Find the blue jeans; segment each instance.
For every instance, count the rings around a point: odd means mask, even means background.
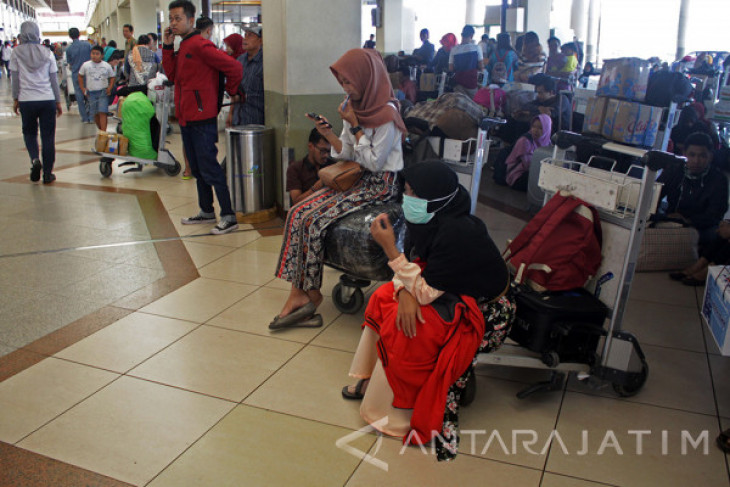
[[[54,100],[46,100],[44,101],[29,101],[19,102],[19,109],[22,120],[22,129],[25,145],[31,160],[39,158],[38,130],[40,124],[40,129],[42,149],[42,159],[43,173],[44,177],[49,177],[52,173],[55,161],[55,139],[56,117],[56,104]]]
[[[192,175],[196,178],[199,207],[204,213],[214,213],[213,202],[213,188],[221,208],[220,217],[235,215],[231,203],[230,195],[226,180],[226,176],[217,159],[217,146],[218,136],[217,123],[213,121],[205,124],[181,126],[181,131],[184,149],[187,156]]]
[[[83,93],[81,91],[78,80],[78,72],[72,72],[72,82],[74,89],[75,98],[78,105],[80,115],[83,122],[92,121],[92,117],[89,116],[88,109],[84,97]]]
[[[93,119],[97,113],[107,114],[108,108],[108,95],[106,95],[106,90],[102,89],[102,90],[93,91],[89,91],[88,96],[88,103],[87,107],[90,120]]]

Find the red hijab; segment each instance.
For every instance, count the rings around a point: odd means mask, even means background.
[[[453,33],[447,33],[441,38],[440,42],[446,52],[450,52],[453,47],[457,45],[458,41],[456,37]]]
[[[333,74],[338,80],[340,75],[348,79],[362,96],[360,100],[349,100],[361,126],[367,128],[375,128],[392,121],[402,133],[406,133],[406,129],[397,107],[399,106],[394,94],[390,80],[381,55],[374,49],[352,49],[347,52],[330,67]],[[395,106],[395,109],[388,104],[392,102]]]
[[[233,50],[233,54],[230,55],[235,59],[236,59],[240,56],[246,52],[243,48],[243,37],[239,34],[234,33],[230,35],[223,39],[224,43],[228,46]]]

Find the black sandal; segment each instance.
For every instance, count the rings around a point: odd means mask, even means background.
[[[356,383],[354,392],[350,392],[349,387],[351,386],[345,386],[342,390],[342,394],[343,398],[350,400],[363,400],[364,394],[362,391],[365,384],[371,379],[361,379]]]
[[[717,445],[722,451],[726,453],[730,453],[730,428],[720,433],[716,440]]]

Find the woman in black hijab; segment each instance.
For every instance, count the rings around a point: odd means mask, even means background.
[[[405,187],[402,206],[407,223],[406,255],[397,251],[393,229],[384,213],[375,218],[370,231],[389,258],[389,265],[395,273],[393,280],[376,290],[367,306],[361,339],[349,374],[359,380],[356,385],[343,388],[342,395],[349,399],[363,399],[360,416],[385,434],[403,437],[406,444],[423,444],[437,438],[438,459],[452,458],[455,453],[458,392],[465,387],[468,372],[477,352],[497,348],[506,336],[515,311],[508,297],[509,275],[506,265],[482,221],[470,214],[470,198],[453,171],[440,161],[415,164],[402,171]],[[447,440],[444,444],[437,435]]]

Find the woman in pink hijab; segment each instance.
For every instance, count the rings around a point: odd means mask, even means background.
[[[521,191],[527,191],[527,186],[531,159],[535,149],[549,145],[550,141],[552,123],[549,115],[541,114],[531,120],[530,130],[518,139],[506,161],[507,170],[506,175],[506,181],[508,185],[514,189]]]

